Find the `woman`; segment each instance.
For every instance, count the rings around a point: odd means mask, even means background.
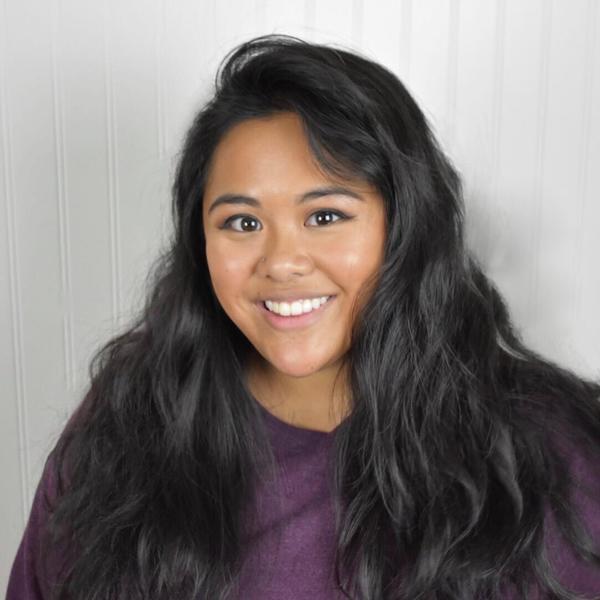
[[[160,260],[144,311],[128,331],[108,343],[92,361],[90,389],[50,454],[9,583],[9,600],[20,598],[366,598],[370,599],[573,598],[600,595],[600,403],[600,386],[547,361],[524,346],[512,328],[503,299],[464,247],[460,178],[438,146],[420,109],[397,78],[384,68],[350,52],[282,36],[262,36],[235,48],[219,71],[215,95],[198,114],[187,135],[174,183],[174,236],[170,250]]]

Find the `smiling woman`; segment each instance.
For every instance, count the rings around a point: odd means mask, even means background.
[[[91,366],[91,387],[49,456],[9,582],[8,599],[311,599],[410,600],[575,599],[600,593],[600,384],[582,379],[531,351],[514,332],[504,301],[464,245],[461,185],[455,169],[439,148],[419,107],[393,73],[355,53],[284,36],[264,36],[244,43],[227,56],[217,76],[215,95],[198,113],[186,137],[173,188],[174,239],[157,266],[150,296],[137,322],[99,351]]]

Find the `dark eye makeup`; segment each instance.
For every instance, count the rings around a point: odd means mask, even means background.
[[[233,229],[230,224],[239,219],[246,219],[249,221],[258,221],[256,218],[250,215],[237,214],[229,217],[218,227],[221,229],[228,230],[227,229],[241,233],[246,232],[251,232],[256,231],[255,229],[247,230]],[[325,227],[340,221],[352,219],[353,217],[339,210],[334,210],[324,209],[312,213],[309,218],[310,219],[316,215],[334,215],[339,218],[324,223]],[[321,226],[317,225],[317,227],[323,227]]]

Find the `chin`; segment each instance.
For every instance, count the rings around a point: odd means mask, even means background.
[[[284,361],[275,359],[266,361],[271,365],[271,368],[275,369],[281,373],[291,377],[305,377],[313,375],[319,372],[339,366],[341,360],[344,354],[332,354],[328,357],[321,356],[317,359],[310,362],[305,360],[291,361]]]
[[[338,362],[343,354],[338,354],[334,352],[330,352],[324,353],[322,347],[311,353],[311,359],[307,360],[306,354],[299,351],[292,351],[288,348],[283,348],[279,345],[279,349],[273,348],[269,350],[257,351],[263,369],[272,370],[282,375],[298,378],[308,377],[326,369],[330,368]]]
[[[308,361],[300,359],[296,360],[292,357],[287,357],[263,355],[263,357],[267,367],[287,376],[294,377],[305,377],[313,374],[321,370],[327,365],[327,361],[319,360]]]

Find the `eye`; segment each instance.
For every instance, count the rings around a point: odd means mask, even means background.
[[[248,232],[255,231],[255,229],[246,229],[247,224],[255,224],[249,226],[252,227],[258,222],[255,218],[249,215],[235,215],[226,219],[220,229],[229,229],[238,232]],[[325,215],[325,219],[317,219],[318,226],[327,225],[337,222],[339,220],[345,220],[351,218],[347,215],[339,211],[327,210],[320,210],[312,214],[307,222],[314,217],[320,215]],[[232,227],[231,224],[239,220],[241,224],[241,229]],[[335,216],[335,220],[332,219],[331,215]]]
[[[219,228],[224,229],[231,229],[238,232],[253,231],[253,230],[244,229],[240,230],[241,229],[235,229],[230,226],[231,224],[241,218],[241,222],[245,224],[248,223],[255,223],[259,222],[253,217],[248,215],[236,215],[226,219],[222,226]]]
[[[312,214],[309,218],[309,221],[313,216],[320,215],[333,215],[338,218],[335,220],[331,221],[331,217],[328,217],[320,221],[321,224],[327,225],[331,223],[335,223],[338,220],[344,220],[350,218],[343,213],[338,211],[326,210],[321,210]]]

